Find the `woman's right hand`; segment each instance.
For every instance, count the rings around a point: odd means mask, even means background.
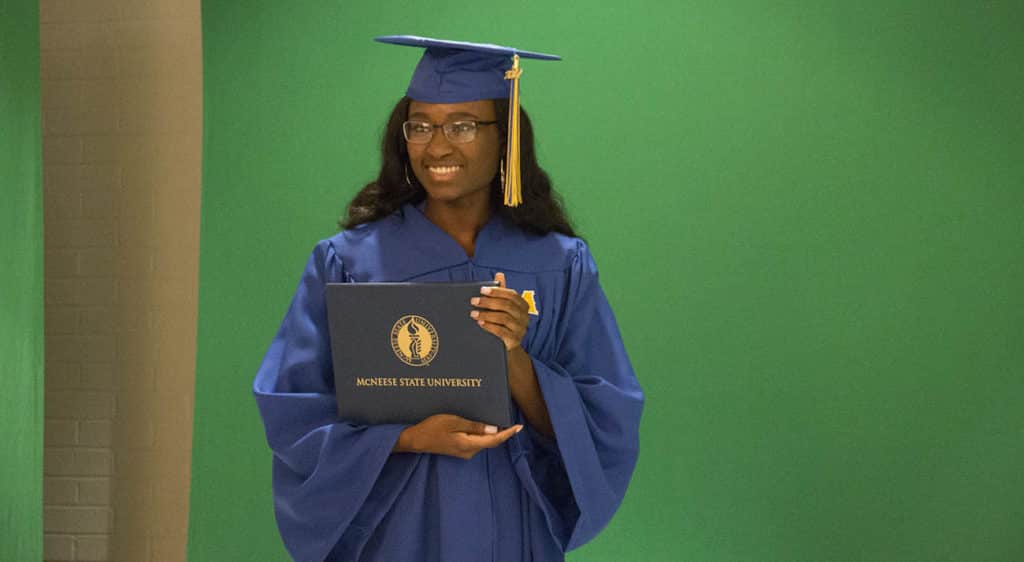
[[[499,432],[496,427],[473,421],[449,414],[436,414],[403,430],[392,452],[408,452],[441,454],[469,460],[482,449],[498,447],[522,429],[523,425],[515,425]]]

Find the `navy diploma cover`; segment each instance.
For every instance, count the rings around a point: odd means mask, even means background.
[[[512,425],[505,348],[500,339],[482,329],[470,316],[470,298],[479,295],[482,286],[494,286],[493,282],[468,283],[327,283],[325,293],[339,418],[358,424],[414,424],[434,414],[447,413],[501,427]]]

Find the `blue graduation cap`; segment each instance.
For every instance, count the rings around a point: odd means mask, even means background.
[[[505,73],[513,68],[514,56],[544,60],[560,60],[560,56],[534,52],[498,45],[434,39],[408,35],[376,36],[375,41],[391,44],[424,48],[424,53],[415,70],[406,93],[408,97],[426,103],[454,103],[487,99],[505,99],[511,97],[511,89]]]
[[[424,48],[424,53],[413,74],[406,95],[415,100],[427,103],[455,103],[488,99],[509,99],[509,133],[505,162],[504,200],[506,205],[514,207],[522,202],[519,157],[519,79],[522,73],[519,64],[520,57],[544,60],[561,60],[559,56],[497,45],[445,40],[406,35],[376,36],[375,41],[391,44]]]

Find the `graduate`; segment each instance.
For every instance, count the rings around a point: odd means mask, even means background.
[[[272,453],[274,508],[283,543],[296,561],[552,562],[595,537],[607,525],[623,499],[638,456],[638,434],[643,398],[588,246],[576,236],[549,179],[536,160],[529,117],[519,106],[520,59],[555,60],[559,57],[504,47],[403,36],[386,36],[377,41],[426,48],[404,95],[391,112],[383,139],[381,173],[350,202],[339,233],[315,245],[287,313],[255,377],[254,392]],[[506,350],[515,425],[502,429],[441,412],[413,425],[358,425],[338,419],[324,293],[326,283],[472,281],[496,280],[499,286],[485,288],[467,304],[467,321],[503,340]]]

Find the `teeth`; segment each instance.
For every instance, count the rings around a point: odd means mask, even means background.
[[[453,173],[462,167],[460,166],[428,166],[428,169],[432,172],[440,174],[446,174]]]

